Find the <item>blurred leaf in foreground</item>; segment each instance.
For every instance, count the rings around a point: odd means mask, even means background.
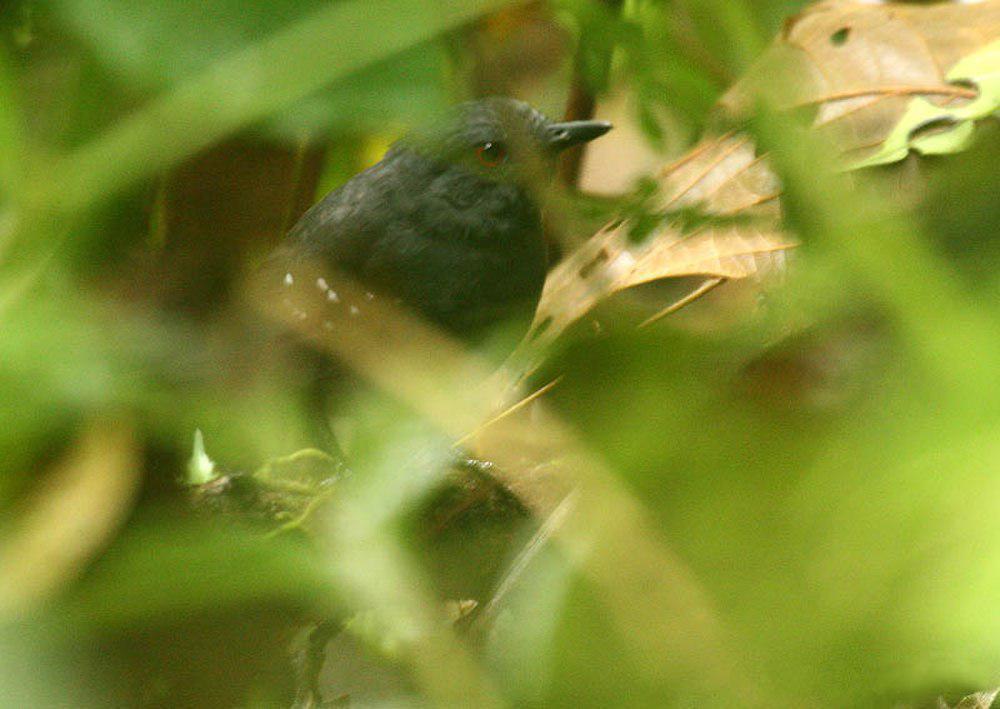
[[[42,487],[5,531],[0,547],[0,617],[7,619],[20,617],[56,595],[84,569],[118,531],[119,527],[130,510],[138,481],[138,462],[133,437],[124,426],[106,423],[95,425],[81,437],[72,453],[40,483]]]

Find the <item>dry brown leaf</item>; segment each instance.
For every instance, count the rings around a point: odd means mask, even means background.
[[[836,0],[818,3],[791,20],[753,70],[720,100],[720,111],[731,116],[742,116],[759,96],[772,94],[774,86],[784,86],[792,106],[816,106],[815,129],[828,133],[855,161],[873,153],[896,127],[915,96],[941,102],[969,102],[976,94],[975,88],[946,80],[949,71],[957,62],[1000,38],[1000,2],[993,0],[977,4],[885,5]],[[746,135],[730,134],[708,137],[659,175],[664,212],[694,207],[709,215],[746,218],[741,224],[709,225],[690,235],[669,223],[654,232],[643,245],[629,244],[626,227],[617,224],[596,234],[550,273],[532,332],[532,346],[547,344],[606,297],[636,285],[668,278],[704,275],[707,283],[756,277],[783,265],[785,252],[797,242],[781,228],[780,184],[777,177]]]
[[[754,68],[723,97],[719,105],[730,114],[743,115],[756,97],[782,82],[790,86],[793,104],[816,106],[815,126],[827,133],[851,156],[859,159],[879,146],[896,126],[915,97],[923,96],[940,103],[972,101],[977,95],[976,88],[948,81],[948,72],[956,63],[1000,38],[1000,3],[995,0],[972,4],[944,3],[921,5],[890,3],[881,5],[841,0],[819,3],[789,21],[784,30]]]
[[[564,261],[549,275],[536,318],[532,339],[534,345],[549,342],[606,297],[635,286],[663,279],[699,275],[709,278],[740,279],[762,275],[783,266],[786,251],[796,243],[780,231],[748,226],[709,227],[687,236],[675,227],[664,227],[642,245],[629,244],[627,227],[620,225],[600,232]]]
[[[709,215],[747,218],[739,224],[708,225],[687,235],[678,226],[666,223],[641,244],[630,244],[627,225],[615,224],[595,235],[550,272],[538,311],[532,334],[533,347],[551,341],[606,297],[631,287],[663,279],[691,276],[737,280],[761,275],[784,265],[785,252],[797,243],[780,229],[779,183],[764,161],[757,157],[750,141],[743,136],[729,135],[704,140],[680,160],[662,170],[660,177],[663,210],[675,210],[694,206]]]
[[[775,221],[781,216],[778,198],[780,194],[780,183],[766,161],[757,155],[755,147],[747,136],[730,133],[706,138],[682,158],[662,170],[660,178],[664,210],[696,206],[708,213],[723,216],[752,216]]]
[[[660,176],[662,211],[695,207],[710,216],[746,218],[741,224],[707,225],[689,235],[668,222],[641,244],[630,244],[627,225],[612,225],[591,238],[549,273],[530,340],[533,347],[549,343],[606,297],[638,285],[664,279],[691,276],[732,280],[757,277],[784,265],[785,252],[797,243],[780,228],[779,182],[765,162],[757,156],[752,142],[744,136],[730,134],[706,139],[675,163],[662,169]]]

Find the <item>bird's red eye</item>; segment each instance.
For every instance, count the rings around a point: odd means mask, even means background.
[[[491,142],[487,142],[477,147],[476,152],[477,156],[481,163],[491,168],[495,168],[504,162],[507,157],[507,153],[506,149],[501,143]]]

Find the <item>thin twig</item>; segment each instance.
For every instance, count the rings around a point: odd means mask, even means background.
[[[653,315],[638,325],[639,328],[644,328],[658,321],[663,318],[676,312],[702,297],[727,281],[727,278],[719,277],[706,279],[698,288],[674,303]]]
[[[496,423],[528,405],[542,396],[559,384],[563,377],[560,376],[517,402],[481,424],[477,428],[465,435],[454,443],[452,447],[459,447],[483,431]]]

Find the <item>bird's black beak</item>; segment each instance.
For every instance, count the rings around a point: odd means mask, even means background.
[[[551,124],[548,128],[549,146],[554,152],[559,152],[570,147],[588,142],[602,136],[612,129],[612,124],[605,121],[588,120],[586,121],[574,121]]]

